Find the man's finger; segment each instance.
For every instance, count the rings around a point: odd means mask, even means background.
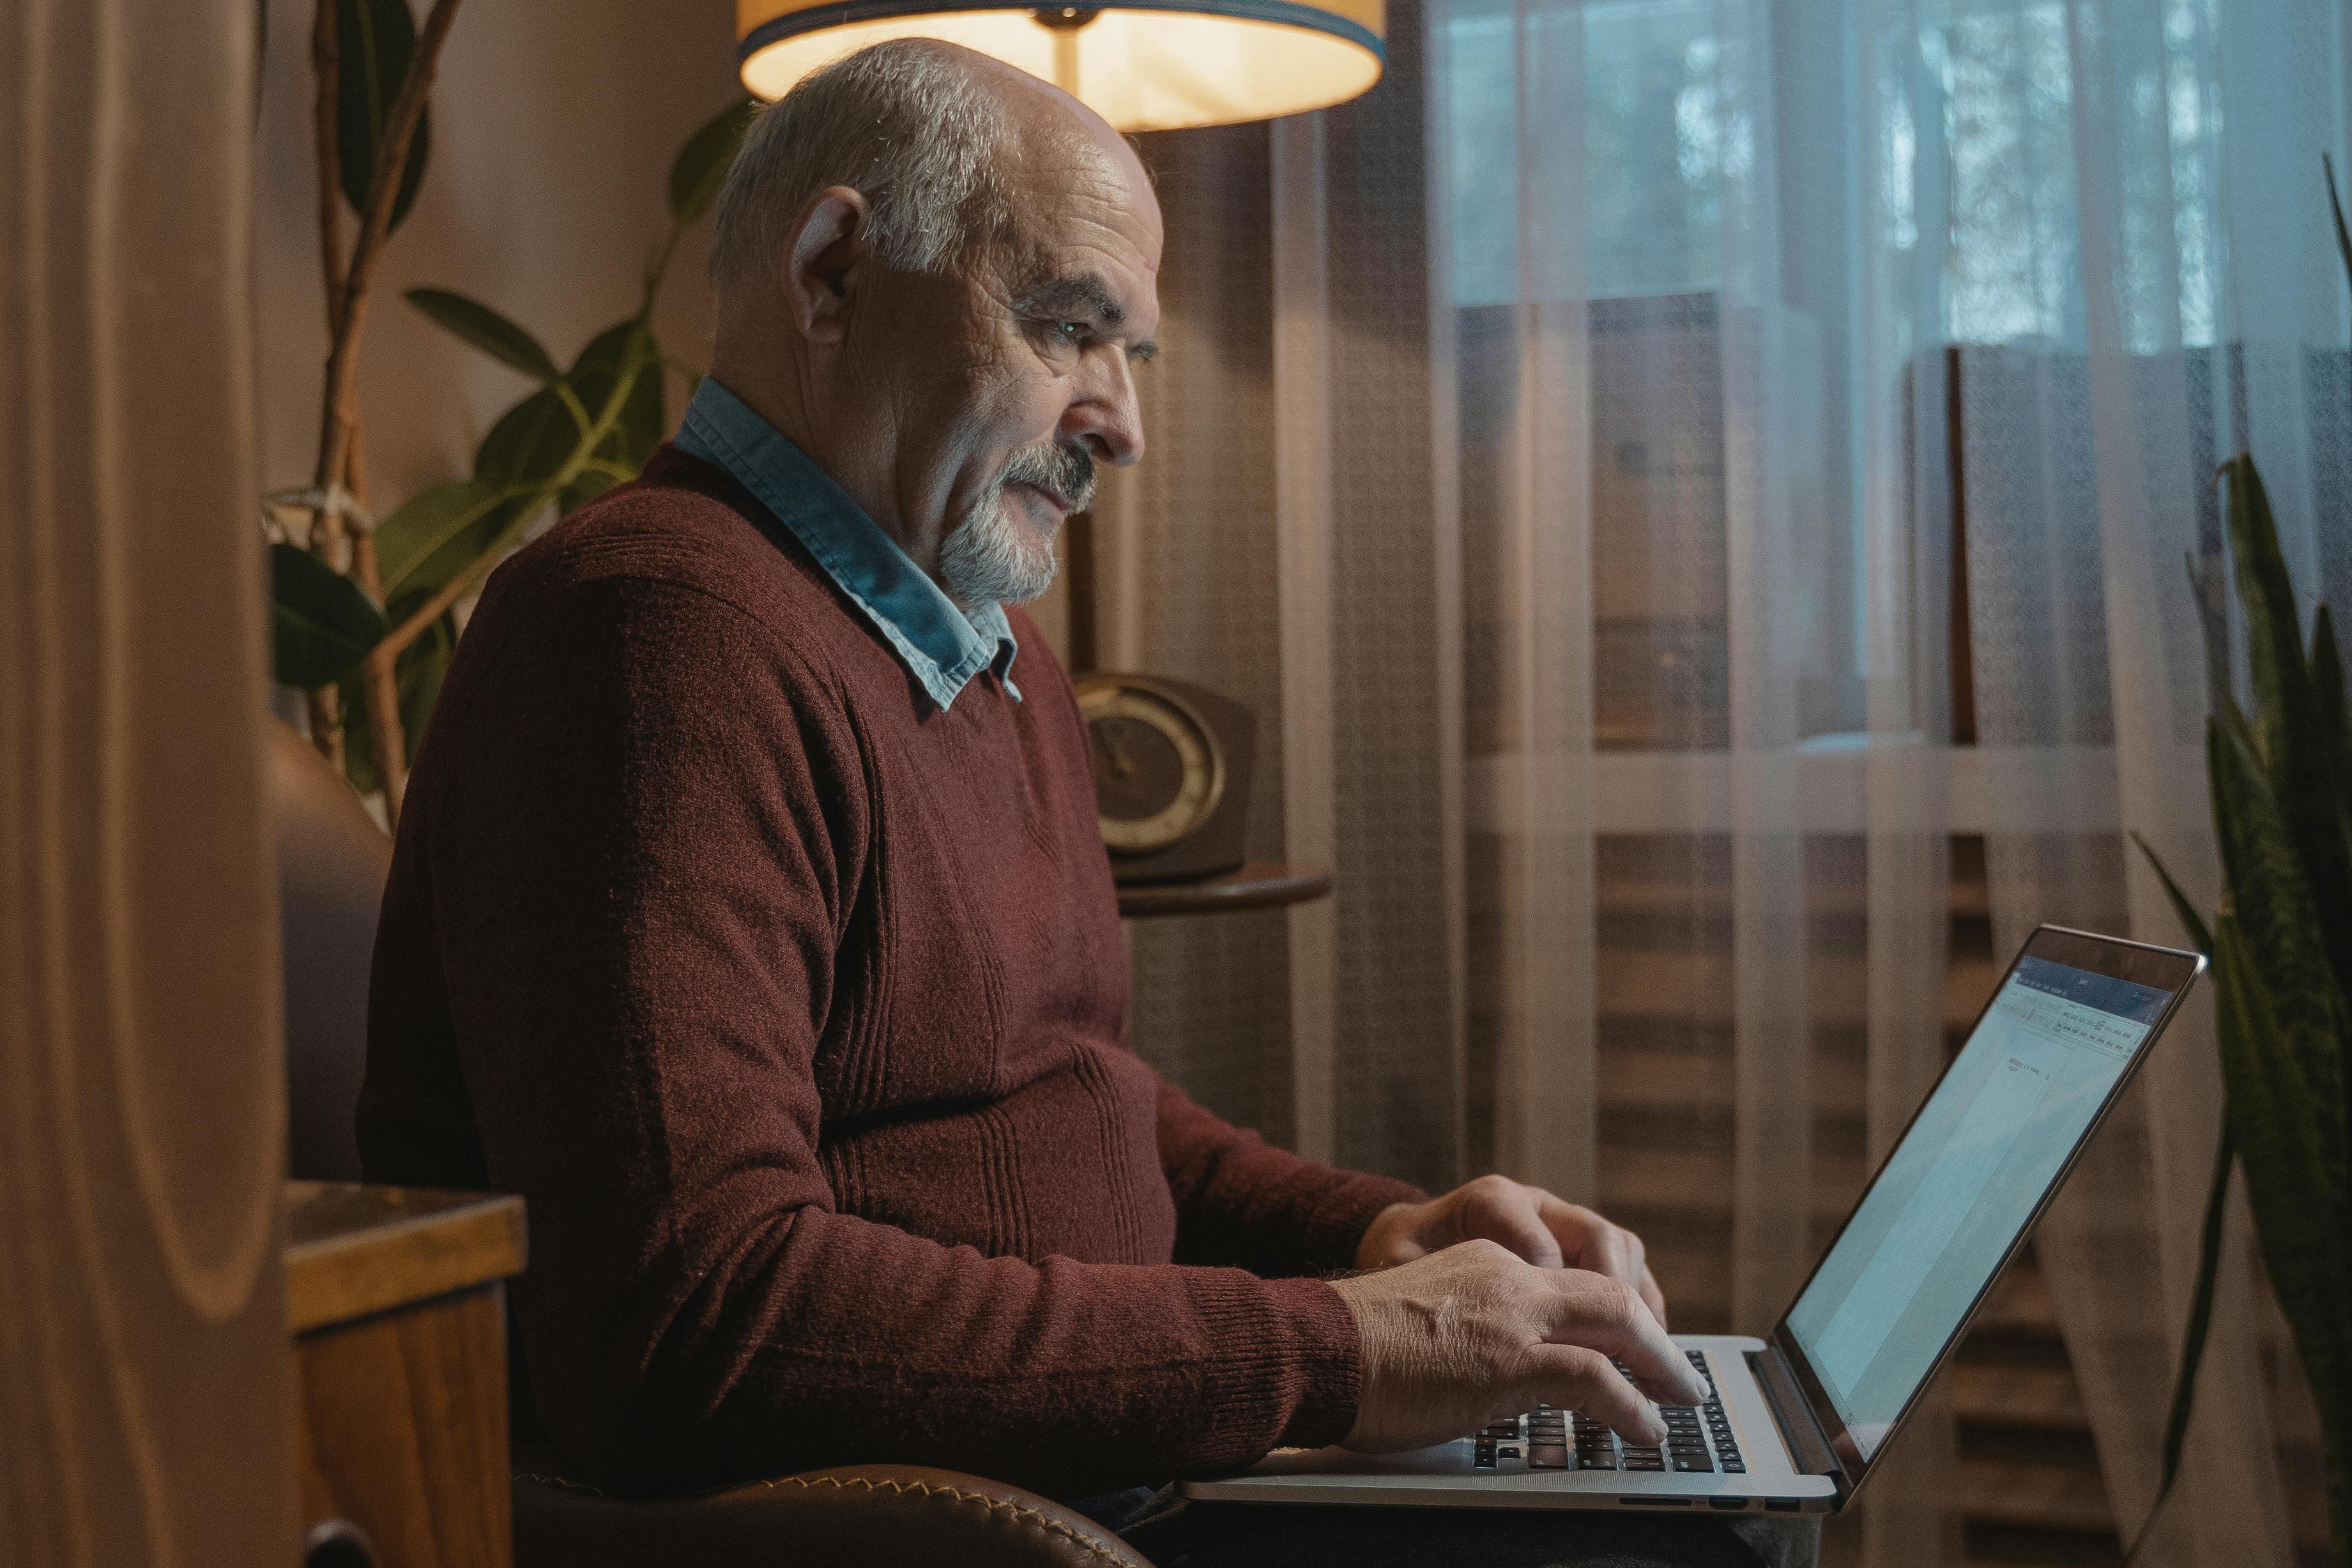
[[[1564,1246],[1546,1224],[1535,1197],[1549,1196],[1513,1185],[1507,1191],[1487,1194],[1473,1188],[1459,1211],[1465,1239],[1486,1239],[1496,1242],[1531,1264],[1546,1268],[1560,1268],[1566,1260]]]
[[[1641,1271],[1640,1293],[1643,1301],[1663,1328],[1667,1327],[1666,1311],[1662,1292],[1651,1270],[1644,1265]]]
[[[1561,1242],[1566,1266],[1589,1270],[1619,1280],[1636,1289],[1662,1326],[1667,1319],[1663,1293],[1646,1263],[1646,1249],[1636,1233],[1615,1225],[1597,1214],[1537,1189],[1538,1206],[1547,1227]]]
[[[1571,1271],[1558,1277],[1562,1286],[1545,1313],[1545,1337],[1552,1343],[1585,1346],[1617,1359],[1632,1375],[1633,1384],[1652,1398],[1675,1405],[1699,1405],[1706,1399],[1706,1385],[1637,1292],[1621,1281],[1603,1283],[1592,1274]]]
[[[1662,1328],[1669,1328],[1663,1293],[1646,1260],[1646,1249],[1637,1233],[1621,1228],[1620,1233],[1626,1240],[1631,1255],[1632,1267],[1636,1278],[1637,1290]]]
[[[1527,1370],[1517,1402],[1528,1407],[1539,1402],[1575,1411],[1616,1431],[1630,1444],[1654,1448],[1667,1441],[1667,1428],[1653,1404],[1618,1372],[1603,1354],[1573,1345],[1542,1344],[1528,1350]]]
[[[1614,1226],[1591,1210],[1567,1202],[1548,1192],[1535,1189],[1538,1210],[1545,1227],[1558,1240],[1566,1264],[1618,1279],[1633,1287],[1640,1283],[1639,1260],[1628,1245],[1633,1234]]]

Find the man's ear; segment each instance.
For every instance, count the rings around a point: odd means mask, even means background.
[[[791,232],[784,279],[788,305],[800,331],[812,341],[839,342],[845,334],[848,306],[870,258],[865,241],[872,213],[865,196],[852,188],[834,185],[813,197]]]

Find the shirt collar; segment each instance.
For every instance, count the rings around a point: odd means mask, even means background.
[[[946,710],[980,671],[993,668],[1009,694],[1018,701],[1022,695],[1009,675],[1019,647],[1003,607],[990,601],[967,613],[957,606],[827,474],[773,426],[713,378],[705,377],[690,401],[675,444],[681,450],[728,471],[758,498],[810,553],[882,636],[940,709]]]

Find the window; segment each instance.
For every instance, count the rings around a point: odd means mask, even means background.
[[[1685,0],[1457,1],[1445,12],[1455,303],[1465,305],[1717,290],[1765,245],[1843,246],[1843,234],[1811,232],[1825,207],[1888,252],[1931,246],[1944,341],[2084,343],[2081,238],[2086,222],[2115,230],[2125,328],[2136,351],[2214,344],[2221,331],[2216,0],[2150,0],[2159,25],[2148,35],[2099,37],[2103,11],[2077,9],[2073,37],[2064,0],[1945,0],[1922,5],[1916,34],[1855,37],[1853,14],[1822,6]],[[1802,74],[1743,51],[1835,48],[1878,62],[1873,103],[1794,102],[1811,83],[1843,85],[1842,72]],[[2113,213],[2085,213],[2077,194],[2076,91],[2114,95],[2099,112],[2116,139],[2089,154],[2094,167],[2114,164]],[[1771,133],[1752,99],[1767,78],[1782,97],[1781,179],[1759,180]],[[1787,210],[1756,213],[1748,234],[1725,244],[1726,204],[1758,203],[1778,191]],[[1572,154],[1581,168],[1521,168],[1523,148]],[[1857,188],[1804,193],[1801,216],[1795,187],[1826,180]],[[1565,256],[1551,234],[1581,233],[1580,252]],[[1522,291],[1522,222],[1545,231],[1530,237]]]
[[[1582,148],[1582,256],[1562,258],[1549,243],[1531,246],[1532,298],[1618,298],[1712,290],[1722,281],[1721,202],[1725,178],[1742,179],[1754,163],[1754,135],[1727,47],[1716,37],[1719,8],[1710,0],[1643,0],[1538,9],[1524,21],[1531,47],[1519,48],[1521,20],[1507,0],[1468,0],[1452,9],[1448,25],[1450,148],[1454,205],[1454,287],[1458,305],[1509,303],[1520,298],[1520,224],[1523,204],[1538,211],[1577,176],[1559,169],[1527,172],[1551,188],[1522,195],[1518,149],[1553,140]],[[1556,89],[1542,72],[1581,61],[1583,80]],[[1576,127],[1520,123],[1528,118],[1581,109]],[[1568,262],[1583,267],[1580,288]]]

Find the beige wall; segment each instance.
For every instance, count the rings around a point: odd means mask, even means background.
[[[382,512],[426,484],[464,474],[488,424],[527,389],[524,381],[434,328],[399,296],[418,284],[450,287],[490,304],[532,330],[562,364],[595,332],[633,312],[644,250],[664,230],[666,171],[682,140],[739,91],[734,76],[730,0],[464,0],[447,44],[432,102],[432,162],[414,209],[389,245],[366,331],[360,385],[373,500]],[[259,311],[260,453],[263,480],[273,488],[308,485],[314,459],[325,334],[314,211],[309,0],[272,0],[256,154],[255,272]],[[707,238],[694,235],[673,261],[656,325],[667,350],[697,367],[707,362],[710,314],[702,265]],[[674,420],[684,391],[674,378],[668,390]]]

